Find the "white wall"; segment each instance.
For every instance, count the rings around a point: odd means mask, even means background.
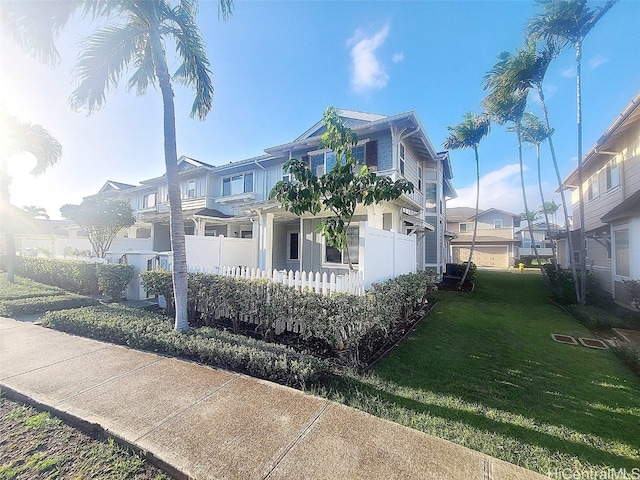
[[[219,237],[189,236],[185,236],[188,265],[214,266],[246,266],[252,268],[257,268],[256,247],[255,242],[258,240],[237,238]]]
[[[364,270],[365,280],[365,288],[369,288],[372,282],[381,282],[399,275],[416,271],[416,235],[406,235],[370,227],[361,221],[360,227],[363,231],[364,241],[364,261],[359,267]]]

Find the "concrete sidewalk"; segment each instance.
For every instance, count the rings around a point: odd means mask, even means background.
[[[57,332],[33,324],[0,317],[0,389],[9,389],[66,416],[97,424],[113,435],[150,453],[152,457],[172,466],[185,477],[199,479],[479,479],[542,479],[546,477],[444,440],[290,388],[230,372]]]

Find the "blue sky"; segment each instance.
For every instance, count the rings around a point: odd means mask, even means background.
[[[262,154],[264,148],[289,142],[319,120],[326,106],[390,115],[415,110],[437,150],[447,136],[447,126],[458,123],[466,111],[481,111],[482,79],[503,49],[512,52],[523,45],[524,25],[540,9],[531,1],[236,1],[235,15],[226,22],[218,21],[215,1],[201,1],[199,20],[212,66],[215,95],[213,109],[204,123],[189,118],[192,93],[176,86],[178,153],[217,165]],[[150,89],[144,97],[137,97],[123,86],[109,96],[105,107],[91,116],[69,110],[67,99],[74,86],[73,66],[80,41],[91,26],[74,21],[60,38],[61,64],[55,68],[42,66],[20,52],[5,33],[0,34],[0,100],[10,112],[26,121],[42,124],[63,144],[63,159],[38,179],[27,174],[34,161],[26,156],[12,158],[12,204],[44,206],[53,218],[59,218],[60,205],[80,202],[82,197],[96,192],[109,179],[133,184],[164,172],[160,91]],[[583,63],[584,145],[585,153],[640,89],[640,1],[623,0],[607,13],[585,41]],[[481,145],[481,208],[495,207],[515,213],[523,212],[515,137],[494,124],[491,134]],[[575,74],[572,50],[567,50],[551,64],[545,88],[562,175],[566,174],[576,165],[575,100]],[[472,151],[451,152],[457,199],[450,203],[454,206],[473,206],[475,171]],[[524,150],[530,208],[538,208],[534,151]],[[552,198],[555,181],[547,149],[542,149],[546,196],[560,202],[558,195]],[[540,114],[539,105],[532,94],[528,110]],[[589,2],[592,7],[603,2]]]

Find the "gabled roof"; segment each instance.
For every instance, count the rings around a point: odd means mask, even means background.
[[[351,115],[344,118],[350,121],[346,124],[361,138],[372,133],[389,128],[393,125],[400,128],[404,128],[406,136],[402,138],[410,142],[415,151],[424,158],[435,160],[441,159],[431,143],[416,113],[412,111],[390,116],[372,114],[342,110],[338,110],[339,114]],[[317,145],[324,130],[322,119],[292,142],[264,149],[268,153],[274,155],[287,154],[294,150],[300,150]]]
[[[603,223],[609,223],[619,219],[634,217],[640,216],[640,190],[639,190],[605,214],[605,215],[600,218]]]
[[[607,129],[592,148],[584,155],[582,164],[583,168],[591,163],[597,161],[603,154],[608,158],[617,153],[611,151],[611,142],[621,134],[640,122],[640,91],[631,102]],[[577,177],[578,171],[576,166],[567,176],[564,181],[565,186],[569,187],[577,185]]]
[[[467,221],[473,220],[475,216],[475,208],[469,207],[449,207],[447,210],[447,219],[452,222]],[[478,217],[482,216],[489,213],[495,212],[503,214],[507,216],[511,216],[515,220],[520,220],[520,215],[518,215],[495,208],[491,208],[487,210],[479,210]]]
[[[101,188],[98,193],[104,193],[110,191],[120,191],[135,187],[134,185],[118,182],[108,180]]]
[[[216,168],[210,164],[182,155],[178,160],[178,173],[198,169],[213,170]],[[143,185],[156,183],[159,181],[163,181],[166,177],[166,173],[165,173],[159,177],[157,177],[141,181]]]

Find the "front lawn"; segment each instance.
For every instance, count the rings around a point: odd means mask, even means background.
[[[351,375],[338,380],[331,386],[330,397],[355,407],[551,476],[568,468],[573,472],[604,471],[606,467],[626,468],[629,474],[640,465],[640,380],[609,350],[604,351],[555,343],[550,334],[557,333],[587,338],[594,336],[575,320],[547,301],[547,292],[538,273],[480,271],[477,276],[475,291],[470,293],[439,292],[437,305],[413,335],[389,357],[379,363],[373,371],[364,375]]]

